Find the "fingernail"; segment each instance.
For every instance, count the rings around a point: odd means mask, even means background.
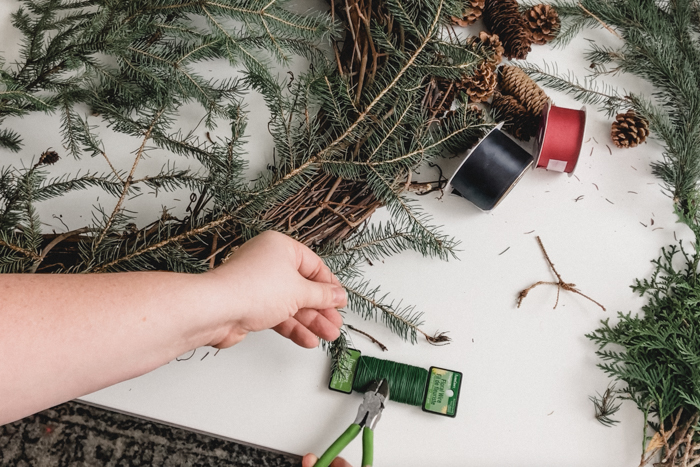
[[[337,286],[336,285],[333,289],[334,299],[334,303],[339,306],[339,305],[343,305],[346,303],[347,299],[347,294],[344,288]]]

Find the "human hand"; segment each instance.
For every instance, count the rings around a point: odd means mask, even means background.
[[[318,460],[318,458],[313,454],[309,453],[303,457],[302,462],[302,467],[313,467]],[[340,457],[338,457],[331,462],[330,467],[352,467],[350,463]]]
[[[320,258],[307,247],[285,235],[277,232],[267,231],[250,240],[240,247],[224,265],[204,274],[213,280],[220,324],[210,345],[221,348],[229,347],[241,341],[248,333],[272,328],[302,347],[312,348],[317,346],[320,338],[330,341],[337,339],[343,322],[337,308],[347,305],[346,293],[338,280]]]

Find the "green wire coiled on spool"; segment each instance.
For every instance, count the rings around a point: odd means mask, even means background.
[[[361,356],[358,362],[358,366],[353,383],[353,389],[362,393],[370,382],[384,378],[388,380],[390,391],[390,400],[415,406],[421,406],[429,374],[428,370],[418,367],[370,357]]]

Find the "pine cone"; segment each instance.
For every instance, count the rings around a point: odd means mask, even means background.
[[[647,120],[639,116],[633,110],[629,110],[625,113],[621,113],[616,116],[616,121],[612,123],[611,136],[613,141],[616,146],[622,148],[634,147],[644,142],[649,134],[649,124]]]
[[[523,13],[523,17],[529,31],[531,41],[535,44],[545,44],[555,38],[559,30],[560,25],[560,21],[558,13],[551,5],[539,4],[532,7]]]
[[[52,165],[59,161],[60,157],[57,152],[50,149],[48,149],[41,154],[37,165]]]
[[[456,25],[461,26],[467,26],[472,24],[478,20],[482,15],[484,8],[485,4],[485,0],[466,0],[465,3],[465,8],[461,18],[451,16],[451,22]]]
[[[504,129],[520,140],[526,141],[537,134],[539,123],[539,115],[534,115],[531,113],[512,96],[502,94],[495,91],[491,105],[491,110],[499,121],[505,121]]]
[[[524,59],[530,51],[531,41],[530,34],[525,21],[520,13],[518,4],[516,0],[487,0],[483,14],[484,23],[491,32],[497,34],[502,42],[505,50],[505,56],[510,59]]]
[[[489,34],[484,31],[480,31],[478,39],[480,43],[489,48],[493,51],[493,56],[487,61],[495,66],[499,64],[502,60],[504,52],[504,47],[497,34]]]
[[[503,94],[507,94],[516,98],[532,115],[539,115],[548,101],[548,97],[540,87],[519,67],[505,65],[500,67],[499,72],[499,84]]]
[[[475,103],[488,100],[494,92],[497,82],[497,75],[493,66],[487,62],[482,62],[476,70],[473,75],[463,80],[459,85],[459,90],[464,91],[469,98],[469,102]]]

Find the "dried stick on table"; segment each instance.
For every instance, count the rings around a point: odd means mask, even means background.
[[[345,324],[346,327],[351,330],[367,337],[383,351],[387,351],[388,349],[387,347],[375,338],[369,334],[348,324]]]
[[[548,281],[538,281],[520,292],[518,298],[518,308],[520,307],[523,300],[531,290],[540,285],[547,284],[557,286],[557,297],[553,309],[556,309],[558,304],[560,291],[561,289],[576,293],[591,301],[606,311],[604,306],[590,297],[586,295],[576,288],[575,284],[571,283],[566,283],[555,268],[539,236],[536,237],[536,238],[543,253],[550,267],[558,279],[558,282]]]

